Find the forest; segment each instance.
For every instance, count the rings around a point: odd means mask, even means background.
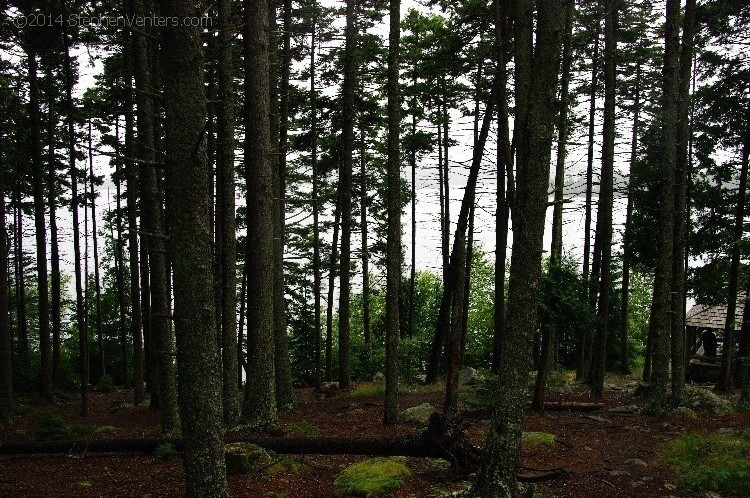
[[[748,171],[750,157],[750,4],[746,0],[103,0],[0,1],[0,496],[505,497],[749,496],[750,492],[750,262]]]

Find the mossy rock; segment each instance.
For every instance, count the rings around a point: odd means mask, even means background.
[[[227,475],[247,475],[261,470],[270,466],[272,462],[272,458],[264,449],[257,445],[248,443],[233,443],[225,446],[225,456]]]
[[[555,439],[555,435],[553,434],[542,432],[522,432],[522,444],[528,447],[533,448],[544,446],[550,446],[554,443]]]
[[[731,403],[726,399],[718,395],[711,390],[690,386],[686,386],[682,406],[689,408],[697,412],[706,412],[721,416],[732,414],[734,410]]]
[[[346,468],[335,481],[336,490],[341,494],[347,496],[375,496],[395,489],[401,485],[406,477],[410,476],[411,472],[406,464],[406,458],[374,458],[361,461]]]
[[[404,422],[415,423],[425,425],[429,422],[430,416],[437,410],[429,403],[425,403],[406,409],[399,414],[399,419]]]
[[[95,435],[96,434],[102,434],[116,432],[117,428],[113,426],[97,426],[94,430]]]

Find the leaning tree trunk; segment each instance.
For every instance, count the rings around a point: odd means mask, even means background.
[[[657,250],[651,323],[652,343],[652,379],[649,395],[648,410],[657,413],[663,413],[667,406],[667,389],[669,381],[669,357],[671,322],[670,317],[671,309],[674,209],[674,187],[677,147],[675,129],[677,125],[677,101],[678,87],[680,4],[679,0],[667,0],[664,62],[663,67],[663,89],[661,119],[663,154],[659,190],[661,201],[658,217],[658,231],[661,235],[657,240]]]
[[[116,203],[115,222],[117,230],[117,238],[115,244],[115,257],[117,265],[116,272],[116,280],[119,314],[118,330],[121,343],[121,353],[124,357],[128,355],[128,345],[126,327],[126,311],[127,305],[126,301],[124,267],[122,214],[121,195],[121,164],[119,134],[119,115],[115,115],[116,136],[115,143],[115,168],[114,179],[116,187]],[[134,401],[136,405],[143,401],[143,373],[141,360],[140,365],[134,361]],[[138,346],[138,352],[136,352],[135,343],[143,339],[139,335],[133,337],[134,345],[134,358],[142,354],[142,342]],[[128,384],[128,370],[124,368],[122,372],[126,375],[124,383]]]
[[[387,94],[388,108],[388,122],[387,195],[386,312],[386,387],[384,407],[384,424],[395,424],[398,419],[397,396],[398,392],[398,345],[400,333],[399,300],[400,291],[402,250],[401,243],[401,205],[400,201],[401,185],[399,134],[400,130],[400,94],[399,90],[400,34],[400,0],[390,0],[390,24],[388,58]],[[347,9],[353,2],[348,0]],[[353,78],[353,59],[351,73]]]
[[[248,228],[245,263],[248,267],[248,316],[253,318],[248,321],[248,364],[244,403],[242,413],[243,419],[256,426],[273,426],[277,420],[277,408],[275,396],[273,286],[274,247],[273,242],[273,198],[271,144],[269,114],[269,49],[268,4],[266,0],[244,0],[244,31],[245,95],[251,97],[246,99],[245,112],[245,174],[247,186]]]
[[[204,90],[201,33],[200,27],[165,28],[162,34],[162,56],[165,79],[164,89],[167,172],[166,194],[169,207],[169,244],[172,256],[174,276],[175,317],[174,324],[177,341],[180,411],[184,449],[183,462],[188,496],[228,496],[224,457],[224,430],[222,420],[221,378],[212,287],[213,279],[209,208],[210,200],[207,160],[205,145],[206,101]],[[163,15],[185,18],[199,14],[194,4],[187,0],[170,0],[162,4]]]
[[[603,392],[606,355],[606,346],[609,327],[609,317],[611,282],[613,187],[615,132],[615,104],[616,66],[616,43],[615,32],[617,21],[617,9],[614,0],[605,0],[605,79],[604,83],[605,91],[602,160],[599,201],[597,216],[597,225],[601,231],[601,235],[598,230],[596,236],[600,241],[601,257],[599,293],[596,334],[594,339],[590,377],[591,391],[594,396],[601,396]]]
[[[240,412],[237,385],[235,378],[237,359],[236,284],[236,251],[234,149],[235,108],[234,99],[231,5],[231,0],[220,0],[218,7],[219,13],[219,53],[218,57],[219,85],[219,97],[221,104],[218,109],[217,158],[217,182],[221,187],[219,213],[221,240],[221,329],[223,418],[225,426],[230,427],[238,423]]]
[[[671,387],[672,401],[677,407],[683,402],[685,385],[685,328],[684,324],[686,299],[686,253],[688,151],[690,86],[692,69],[695,31],[695,18],[696,0],[686,0],[680,57],[677,111],[677,153],[675,175],[675,181],[672,288],[671,362]]]
[[[524,415],[524,398],[529,360],[530,341],[537,325],[537,309],[551,151],[554,127],[554,108],[562,33],[562,17],[557,14],[565,5],[559,0],[541,0],[537,2],[538,8],[536,49],[532,51],[533,8],[531,0],[519,0],[515,5],[516,91],[516,102],[523,105],[516,108],[516,124],[523,124],[522,128],[516,127],[518,180],[513,211],[514,230],[513,255],[510,272],[507,328],[500,365],[499,387],[490,430],[485,444],[481,467],[472,491],[475,496],[490,497],[511,496],[517,494],[517,468],[520,462],[521,423]]]
[[[37,72],[37,55],[33,49],[29,49],[28,58],[29,92],[29,110],[34,209],[37,261],[39,344],[41,359],[39,378],[39,386],[43,395],[48,401],[52,401],[53,397],[52,360],[49,319],[49,297],[47,263],[45,208],[44,193],[44,182],[41,152],[40,106]]]
[[[334,290],[338,257],[338,245],[340,222],[340,215],[341,189],[339,184],[337,191],[336,204],[334,210],[334,224],[329,266],[326,324],[326,360],[325,377],[328,382],[333,381],[333,365],[332,332]]]

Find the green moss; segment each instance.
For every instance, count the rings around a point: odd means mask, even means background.
[[[523,432],[522,437],[522,444],[528,447],[533,448],[544,446],[549,446],[554,444],[555,439],[555,435],[549,433],[539,432]]]
[[[354,389],[350,391],[349,395],[352,397],[383,397],[385,394],[385,385],[381,383],[359,383]]]
[[[405,477],[411,476],[411,472],[407,466],[404,458],[373,458],[356,463],[346,468],[335,481],[336,488],[339,493],[349,496],[373,496],[396,488],[402,484]]]
[[[310,467],[307,463],[301,460],[298,460],[287,457],[283,457],[278,461],[265,470],[265,473],[272,475],[280,472],[295,473]]]
[[[680,477],[684,485],[698,493],[717,492],[724,496],[750,496],[750,429],[740,433],[725,433],[713,435],[690,434],[684,435],[667,443],[660,456],[665,462],[671,466]]]
[[[399,414],[399,419],[405,422],[416,423],[424,425],[428,423],[431,415],[437,410],[429,403],[424,403],[407,409],[406,409]]]
[[[112,426],[99,426],[94,429],[94,433],[97,434],[102,434],[115,432],[117,430],[116,427]]]
[[[685,391],[683,405],[697,412],[706,412],[718,415],[728,415],[733,413],[733,408],[730,402],[726,399],[707,389],[690,386],[686,386]]]

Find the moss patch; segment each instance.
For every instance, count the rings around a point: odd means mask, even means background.
[[[400,420],[405,422],[416,423],[426,425],[429,421],[430,416],[437,410],[429,403],[423,403],[423,404],[412,407],[402,411],[399,415]]]
[[[287,428],[291,433],[302,436],[315,437],[319,435],[319,428],[314,423],[307,421],[299,421],[301,422],[292,423],[287,426]]]
[[[750,496],[750,429],[740,433],[725,433],[712,435],[690,434],[684,435],[667,443],[660,457],[674,469],[686,487],[700,493],[717,492],[724,496]]]
[[[404,458],[372,458],[354,464],[346,468],[335,481],[335,486],[338,492],[347,496],[374,496],[395,489],[403,483],[405,477],[408,477],[411,473]]]
[[[553,434],[541,432],[523,432],[522,437],[522,445],[530,448],[534,448],[542,446],[549,446],[554,444],[555,439],[555,435]]]
[[[697,412],[706,412],[718,415],[728,415],[733,413],[733,407],[729,401],[710,390],[686,385],[683,406],[691,409]]]
[[[354,389],[350,391],[349,395],[352,397],[383,397],[385,394],[385,385],[382,383],[359,383]]]

